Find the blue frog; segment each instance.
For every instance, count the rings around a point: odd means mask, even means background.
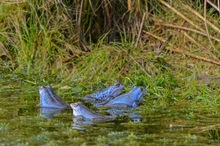
[[[116,97],[121,94],[121,92],[124,87],[124,85],[118,82],[117,81],[114,85],[110,86],[107,88],[99,92],[88,95],[82,98],[85,101],[93,103],[106,103],[111,100],[115,98]]]
[[[131,91],[116,97],[117,98],[115,98],[111,100],[107,103],[102,106],[108,107],[119,108],[125,108],[129,107],[136,108],[141,101],[142,101],[144,94],[146,90],[146,88],[142,87],[135,86]]]
[[[53,90],[51,86],[41,86],[39,90],[40,96],[40,103],[37,105],[40,107],[55,108],[63,109],[70,108],[70,106],[66,104],[66,102],[56,95]]]

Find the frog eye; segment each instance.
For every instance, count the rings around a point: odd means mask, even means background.
[[[51,90],[52,90],[52,87],[50,85],[46,85],[48,86],[44,86],[47,88]]]
[[[76,102],[75,104],[74,102],[74,106],[78,106],[82,103],[80,102]]]
[[[117,81],[114,85],[115,87],[119,87],[121,85],[120,82]]]
[[[41,86],[40,89],[46,88],[45,87],[45,86]]]
[[[145,88],[143,87],[139,88],[141,89],[141,92],[143,92]]]

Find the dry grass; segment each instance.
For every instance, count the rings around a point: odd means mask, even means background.
[[[220,41],[219,36],[219,16],[215,14],[212,10],[195,2],[178,0],[171,3],[160,0],[156,2],[148,2],[137,1],[133,4],[130,0],[117,3],[110,1],[96,1],[92,3],[90,1],[72,2],[66,3],[58,1],[39,1],[38,3],[30,1],[1,1],[1,29],[0,33],[1,47],[1,57],[3,68],[9,68],[17,72],[23,72],[29,75],[53,75],[61,77],[65,80],[67,79],[84,81],[109,80],[121,79],[137,72],[149,78],[157,76],[161,73],[161,69],[165,68],[177,75],[179,71],[189,71],[194,72],[200,76],[218,76],[220,63],[219,56]],[[116,12],[112,9],[120,7],[121,8]],[[96,45],[92,45],[92,40],[96,40]],[[74,10],[72,6],[75,6]]]

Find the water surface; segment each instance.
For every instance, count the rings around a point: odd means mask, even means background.
[[[72,110],[58,111],[51,111],[47,109],[41,109],[36,106],[39,102],[39,95],[38,90],[39,86],[35,85],[29,85],[22,82],[17,83],[4,81],[6,82],[1,82],[0,99],[0,141],[1,145],[64,145],[62,144],[80,145],[84,144],[89,145],[146,145],[144,144],[159,145],[216,145],[220,144],[219,137],[220,122],[218,113],[198,112],[199,109],[184,108],[174,104],[169,106],[164,107],[162,106],[158,107],[148,103],[149,97],[145,96],[143,101],[139,108],[135,109],[132,113],[122,116],[111,122],[95,124],[87,123],[78,123],[73,120]],[[70,97],[65,97],[65,94],[62,98],[69,104],[72,102],[76,102],[82,95]]]

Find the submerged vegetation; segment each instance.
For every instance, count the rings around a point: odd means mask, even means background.
[[[58,94],[65,98],[68,103],[75,101],[85,94],[112,84],[117,80],[125,84],[125,91],[129,90],[135,85],[147,86],[147,92],[140,107],[140,113],[150,117],[157,113],[166,115],[165,121],[169,121],[184,124],[182,120],[199,124],[196,119],[201,120],[205,116],[219,118],[220,114],[219,106],[220,98],[219,90],[220,72],[220,13],[208,1],[194,0],[177,0],[173,1],[157,0],[136,1],[126,0],[111,1],[105,0],[98,0],[94,1],[86,0],[16,0],[1,0],[0,5],[0,85],[0,93],[6,91],[18,93],[21,87],[23,92],[36,94],[34,100],[38,100],[38,86],[52,84],[57,90]],[[103,145],[107,140],[109,144],[123,143],[131,140],[128,145],[138,144],[139,139],[150,139],[157,136],[153,134],[143,135],[139,138],[131,130],[129,131],[107,133],[107,137],[98,135],[96,139],[97,144]],[[47,131],[43,134],[33,135],[30,139],[36,141],[40,140],[47,141],[51,135],[58,137],[56,132]],[[5,121],[0,126],[0,133],[11,131],[14,120],[11,125]],[[65,137],[71,137],[71,133],[78,134],[75,130],[68,130],[61,126]],[[81,136],[74,139],[78,143],[85,142],[86,138]],[[169,140],[159,137],[161,143],[170,144]],[[186,141],[194,138],[202,139],[190,133]],[[214,129],[204,125],[203,130],[209,131]],[[32,96],[27,96],[24,101],[33,101]],[[7,110],[1,109],[0,115],[7,114]],[[121,142],[114,137],[123,137]],[[11,116],[18,116],[17,110]],[[213,0],[213,4],[217,5],[217,0]],[[10,82],[14,83],[18,86],[9,85]],[[47,129],[49,125],[43,125],[43,128]],[[218,135],[218,130],[215,134],[212,130],[213,135]],[[216,141],[220,136],[214,136]],[[20,139],[19,143],[25,142]],[[160,122],[160,117],[156,119]],[[50,121],[55,123],[58,121]]]

